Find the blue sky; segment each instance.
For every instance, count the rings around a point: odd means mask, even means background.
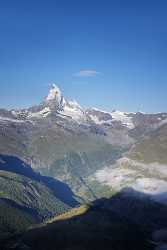
[[[65,97],[74,98],[85,107],[93,106],[108,110],[116,109],[130,111],[158,112],[167,110],[167,14],[167,2],[162,0],[139,0],[102,0],[73,0],[21,1],[0,1],[0,107],[24,107],[38,104],[46,94],[50,83],[56,82],[61,89]]]

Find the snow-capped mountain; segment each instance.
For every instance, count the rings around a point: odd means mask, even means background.
[[[32,107],[27,109],[15,110],[8,111],[0,110],[0,121],[3,122],[8,121],[14,122],[18,122],[29,121],[48,117],[48,116],[52,115],[66,119],[71,119],[75,122],[86,125],[91,124],[99,125],[104,126],[121,126],[130,130],[135,129],[143,119],[145,124],[150,121],[156,126],[160,125],[163,123],[167,122],[167,114],[154,114],[132,113],[124,112],[115,110],[110,112],[104,111],[94,108],[86,109],[82,108],[78,102],[74,100],[66,100],[63,96],[59,88],[53,83],[48,94],[45,99],[40,105]]]
[[[107,186],[110,191],[120,189],[129,185],[137,190],[155,192],[149,191],[154,189],[163,182],[163,192],[166,188],[166,177],[156,169],[166,169],[167,163],[166,151],[167,149],[167,113],[148,114],[140,113],[131,113],[114,110],[110,112],[104,111],[94,108],[85,109],[78,104],[75,100],[66,100],[59,89],[54,83],[49,90],[49,92],[45,99],[38,105],[26,109],[0,110],[0,154],[16,156],[30,165],[34,169],[45,175],[57,178],[70,186],[75,194],[85,199],[94,199],[96,195],[99,198]],[[99,189],[94,188],[97,184]],[[151,172],[147,169],[154,169]]]
[[[47,96],[43,102],[40,105],[32,107],[27,109],[15,110],[9,111],[8,117],[6,117],[6,113],[5,112],[4,117],[2,116],[1,120],[9,120],[17,122],[24,120],[27,121],[44,118],[49,116],[50,115],[61,116],[65,118],[72,118],[74,121],[79,122],[85,121],[86,117],[85,112],[82,108],[75,100],[71,100],[69,101],[64,98],[61,93],[60,89],[54,84],[52,84],[52,85]]]
[[[47,97],[46,98],[46,102],[51,103],[49,102],[56,101],[60,106],[61,100],[62,102],[62,97],[60,89],[55,85],[57,84],[52,84],[51,88],[50,89]]]
[[[126,128],[133,129],[134,127],[133,117],[132,113],[127,113],[116,110],[115,110],[111,112],[102,111],[95,108],[91,108],[93,109],[89,109],[87,112],[88,115],[95,124],[99,124],[110,125],[114,124],[114,122],[118,122],[123,126],[128,127]]]

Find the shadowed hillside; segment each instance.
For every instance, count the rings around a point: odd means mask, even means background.
[[[78,205],[78,203],[69,187],[64,183],[49,177],[44,177],[39,174],[34,172],[29,166],[19,159],[15,157],[11,156],[0,155],[0,238],[3,238],[9,235],[26,229],[34,224],[39,223],[46,219],[54,215],[58,215]]]
[[[97,200],[90,205],[83,206],[71,210],[71,216],[70,211],[57,217],[35,228],[31,229],[22,235],[16,236],[4,243],[3,250],[6,250],[13,245],[13,249],[46,250],[52,250],[56,249],[63,250],[99,250],[103,249],[106,250],[146,250],[153,249],[161,242],[156,242],[152,239],[152,235],[159,230],[167,227],[167,222],[166,218],[167,210],[167,206],[162,204],[153,202],[148,196],[134,191],[130,190],[122,190],[121,192],[109,199],[103,199]]]
[[[67,204],[72,207],[78,205],[78,202],[75,200],[74,195],[70,188],[69,189],[68,185],[60,181],[55,179],[55,178],[43,176],[38,173],[34,172],[30,166],[18,158],[13,156],[1,155],[0,156],[0,170],[8,171],[14,173],[30,178],[32,180],[40,182],[47,186],[48,188],[52,190],[55,196],[63,202]]]

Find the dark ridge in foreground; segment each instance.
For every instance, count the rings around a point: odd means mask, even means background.
[[[141,193],[134,191],[129,192],[129,190],[122,190],[121,192],[109,199],[103,199],[97,200],[87,207],[87,208],[83,214],[69,216],[61,215],[63,216],[53,218],[52,222],[29,230],[21,235],[17,235],[3,243],[2,250],[12,249],[17,250],[25,249],[34,250],[84,250],[148,250],[155,249],[156,245],[160,244],[160,242],[156,242],[152,239],[152,235],[157,231],[162,229],[167,228],[167,222],[166,218],[167,210],[167,206],[162,204],[153,202],[149,197]]]

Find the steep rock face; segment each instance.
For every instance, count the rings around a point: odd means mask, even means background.
[[[48,95],[49,96],[47,96],[45,101],[49,103],[53,101],[57,102],[59,105],[61,102],[62,98],[60,90],[55,84],[53,84],[50,89]]]

